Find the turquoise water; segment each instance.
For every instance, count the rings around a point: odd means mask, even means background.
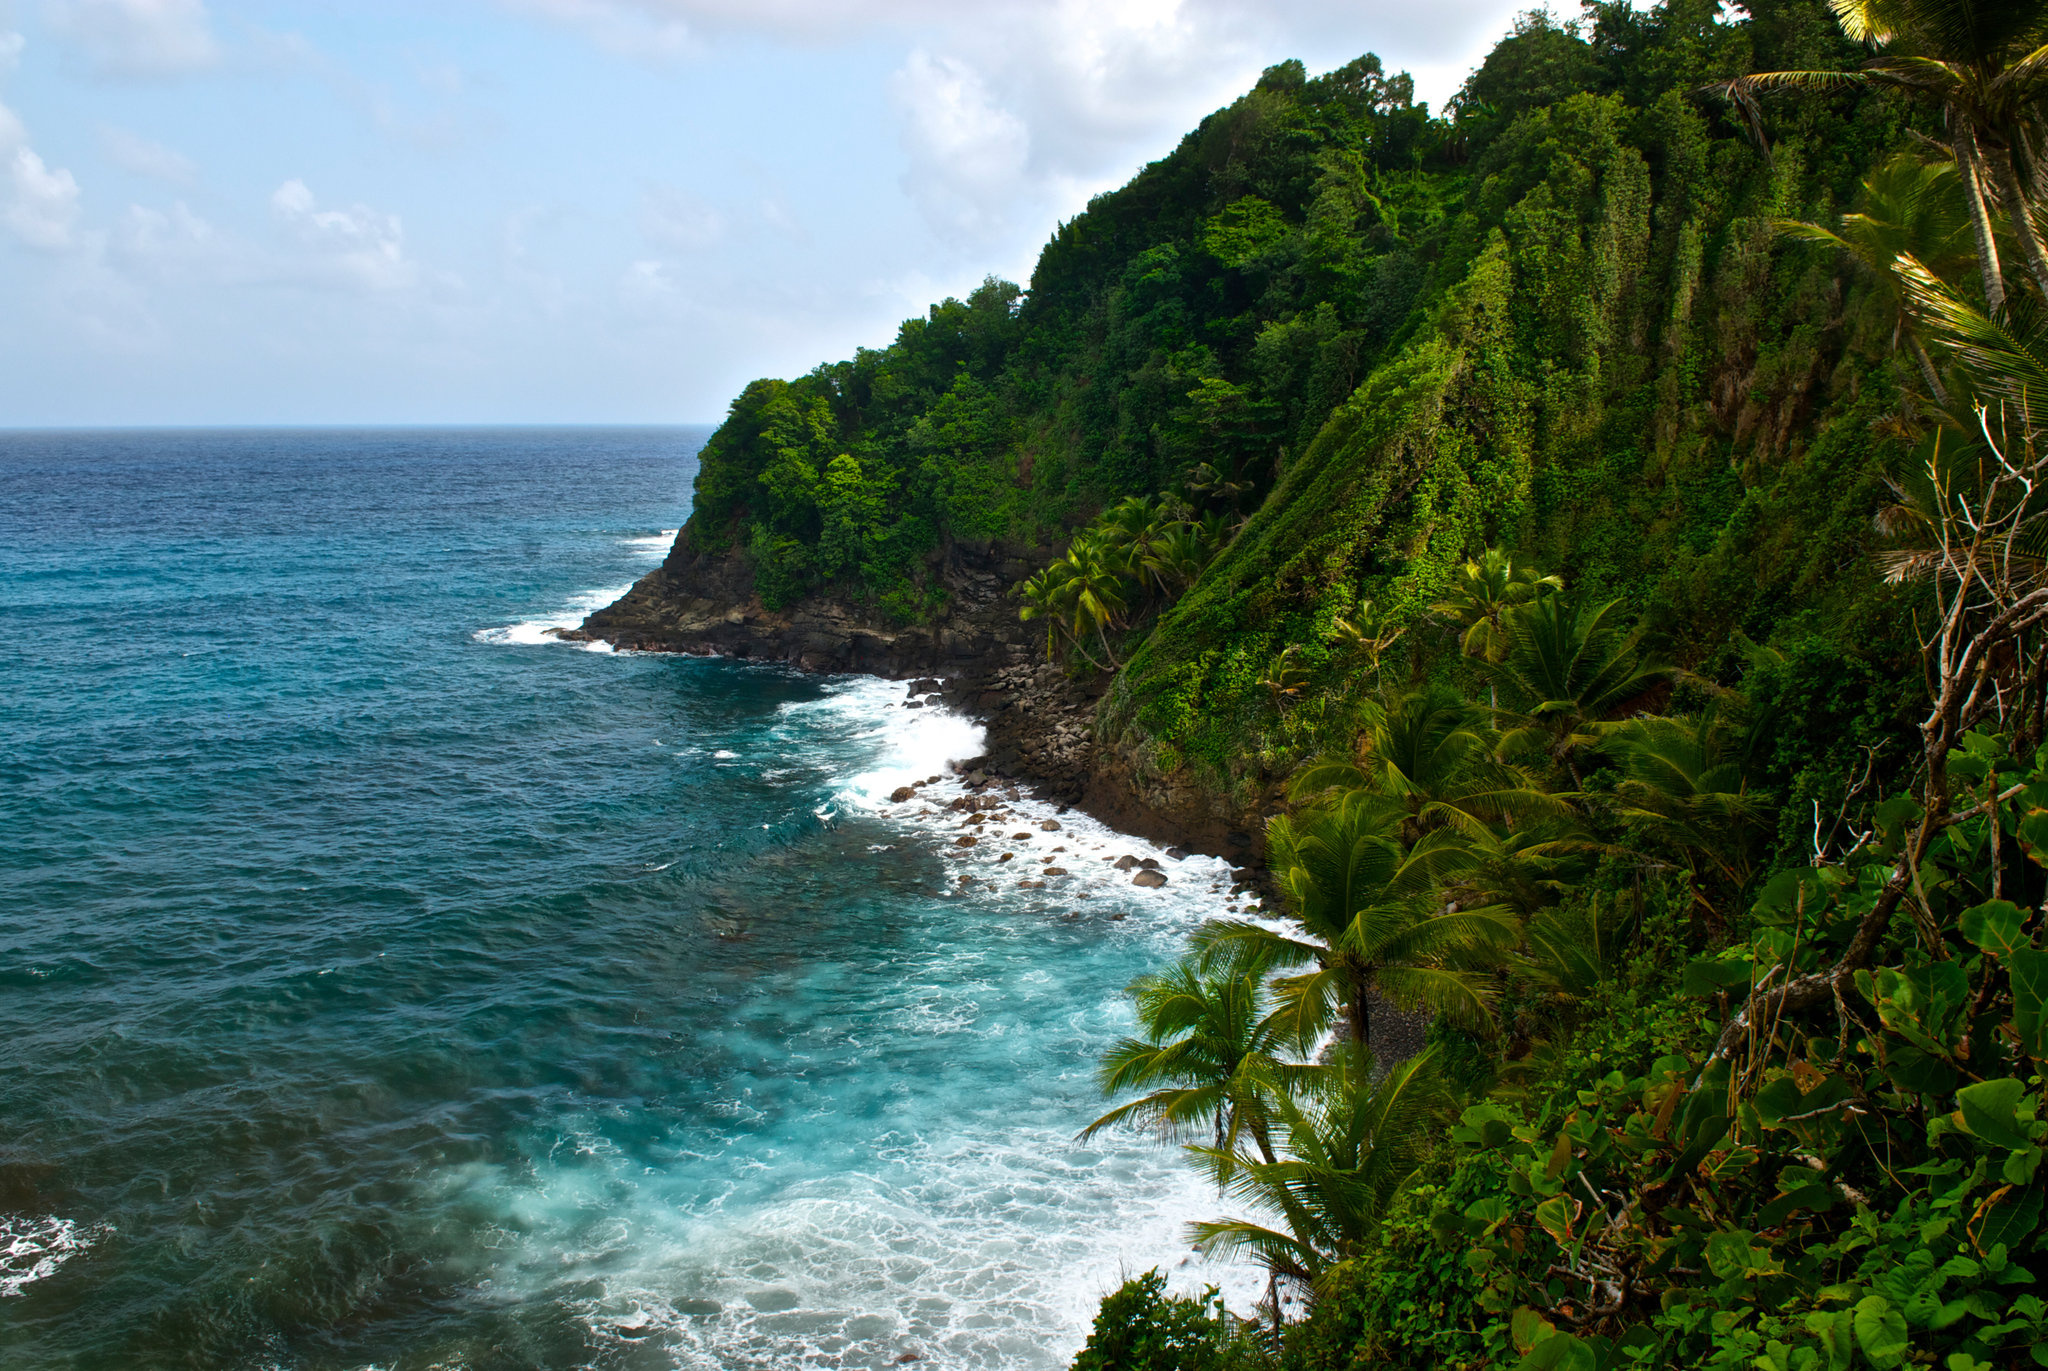
[[[1068,814],[1054,835],[1020,802],[1010,842],[959,850],[939,820],[881,797],[975,749],[976,729],[936,710],[904,711],[902,686],[711,661],[592,651],[545,637],[654,566],[686,512],[699,430],[0,434],[0,1208],[0,1364],[10,1368],[623,1368],[841,1366],[1060,1366],[1119,1273],[1181,1260],[1178,1225],[1214,1206],[1167,1152],[1135,1139],[1082,1149],[1094,1054],[1129,1022],[1119,989],[1215,907],[1220,865],[1173,862],[1167,890],[1134,890],[1101,858],[1151,850]],[[1074,877],[1024,890],[1020,871],[1057,845]]]

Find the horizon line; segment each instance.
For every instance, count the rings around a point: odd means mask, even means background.
[[[322,421],[288,422],[188,422],[0,424],[0,435],[48,433],[76,433],[365,431],[603,429],[671,429],[716,428],[721,421]]]

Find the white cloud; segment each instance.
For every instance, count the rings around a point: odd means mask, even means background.
[[[12,110],[0,104],[0,223],[22,243],[41,250],[58,251],[70,247],[79,213],[80,187],[70,170],[50,167],[28,143],[26,128]]]
[[[1413,69],[1424,94],[1440,104],[1527,0],[1440,0],[1430,5],[1384,0],[1335,7],[1322,0],[980,0],[968,6],[946,0],[503,0],[517,10],[575,24],[611,50],[669,56],[708,51],[721,36],[748,34],[805,46],[900,41],[906,54],[890,83],[909,166],[903,185],[934,230],[958,248],[1018,250],[1054,218],[1078,211],[1090,195],[1123,182],[1143,161],[1161,154],[1201,116],[1246,90],[1264,66],[1298,56],[1316,70],[1340,65],[1372,46],[1393,70]]]
[[[177,75],[209,67],[220,58],[220,44],[214,39],[203,0],[49,0],[47,11],[51,31],[80,50],[91,67],[100,74],[126,76],[160,76]]]
[[[48,250],[60,250],[71,246],[73,228],[78,216],[80,188],[69,170],[49,168],[37,153],[26,147],[17,147],[7,162],[8,199],[0,219],[21,241],[31,246]]]
[[[134,204],[129,207],[115,242],[122,254],[155,267],[189,265],[212,257],[220,243],[220,236],[214,226],[196,214],[184,202],[177,202],[167,212]]]
[[[568,24],[583,31],[597,46],[616,55],[645,61],[668,62],[700,49],[695,30],[686,19],[661,13],[665,6],[621,3],[616,0],[505,0],[511,8]]]
[[[970,238],[1002,227],[1007,208],[1026,169],[1031,147],[1031,134],[1022,120],[998,104],[980,74],[964,61],[918,49],[892,79],[892,93],[905,118],[905,142],[912,161],[904,186],[935,226]]]
[[[135,174],[175,185],[191,185],[197,178],[197,168],[189,158],[164,145],[117,126],[108,125],[101,128],[101,145],[108,159],[121,168]]]
[[[304,250],[306,264],[314,280],[375,291],[388,291],[412,285],[419,275],[416,266],[404,253],[401,219],[360,204],[344,209],[321,209],[310,187],[295,178],[282,183],[270,198],[273,214]]]
[[[639,216],[642,235],[655,247],[682,253],[700,252],[718,243],[726,235],[726,217],[715,209],[677,190],[662,187],[649,191],[643,199]]]

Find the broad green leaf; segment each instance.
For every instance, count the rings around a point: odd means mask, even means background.
[[[1598,1361],[1592,1348],[1579,1338],[1569,1333],[1557,1332],[1537,1344],[1519,1364],[1519,1371],[1597,1371]]]
[[[1890,797],[1880,803],[1875,809],[1875,820],[1880,831],[1889,837],[1920,817],[1923,811],[1916,799],[1906,794],[1899,794]]]
[[[1575,1204],[1568,1196],[1556,1195],[1536,1206],[1535,1216],[1538,1224],[1558,1242],[1564,1244],[1570,1240],[1573,1220],[1575,1216]]]
[[[1490,1104],[1479,1104],[1466,1109],[1461,1116],[1459,1125],[1450,1130],[1453,1140],[1465,1146],[1486,1149],[1501,1147],[1512,1139],[1512,1117],[1497,1106]]]
[[[1821,870],[1813,867],[1794,867],[1779,872],[1770,879],[1756,899],[1754,909],[1759,916],[1780,921],[1795,919],[1801,912],[1810,915],[1825,904],[1828,897]]]
[[[1724,991],[1747,990],[1754,972],[1754,964],[1747,959],[1735,960],[1716,958],[1700,958],[1689,962],[1683,972],[1681,993],[1687,996],[1707,998]]]
[[[2017,826],[2016,837],[2027,850],[2030,858],[2038,864],[2048,865],[2048,810],[2028,814]]]
[[[1497,1195],[1483,1198],[1468,1206],[1464,1212],[1466,1216],[1489,1225],[1507,1216],[1510,1211],[1510,1206],[1506,1198]]]
[[[1847,1371],[1853,1362],[1854,1352],[1853,1324],[1855,1311],[1849,1307],[1831,1313],[1817,1312],[1808,1316],[1807,1326],[1809,1330],[1819,1335],[1825,1350],[1830,1371]]]
[[[2038,1061],[2048,1058],[2048,951],[2028,949],[2014,952],[2009,960],[2010,980],[2014,1002],[2014,1027],[2020,1037],[2022,1049]]]
[[[1902,1043],[1892,1046],[1887,1054],[1886,1073],[1897,1087],[1905,1092],[1940,1096],[1947,1094],[1954,1089],[1959,1078],[1954,1068],[1938,1057],[1915,1046]]]
[[[1976,1242],[1987,1250],[2002,1244],[2009,1250],[2015,1249],[2038,1227],[2043,1207],[2043,1198],[2038,1188],[2023,1190],[2010,1190],[1974,1225]],[[2031,1275],[2022,1275],[2016,1282],[2011,1274],[2022,1270],[2016,1266],[2000,1276],[2001,1283],[2029,1283]]]
[[[1518,1352],[1526,1353],[1541,1342],[1556,1335],[1556,1328],[1538,1312],[1525,1306],[1517,1308],[1511,1316],[1510,1330],[1514,1345]]]
[[[2032,1141],[2022,1130],[2016,1117],[2016,1108],[2026,1091],[2021,1080],[2002,1078],[1968,1086],[1957,1092],[1962,1125],[1973,1135],[2000,1146],[2016,1149],[2030,1146]]]
[[[1901,1313],[1883,1296],[1871,1295],[1858,1302],[1853,1311],[1853,1327],[1857,1342],[1867,1358],[1877,1367],[1887,1368],[1899,1365],[1908,1346],[1906,1321]]]
[[[2025,911],[2009,901],[1994,900],[1968,908],[1960,917],[1960,927],[1965,937],[1986,954],[2008,959],[2015,950],[2028,946],[2028,938],[2021,932],[2027,916]]]

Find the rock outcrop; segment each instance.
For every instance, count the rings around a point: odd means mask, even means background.
[[[1045,658],[1042,628],[1019,620],[1010,588],[1046,561],[1046,551],[999,544],[953,544],[935,559],[934,572],[949,596],[945,610],[928,623],[903,627],[867,607],[819,596],[777,612],[762,606],[742,556],[693,550],[686,527],[663,564],[619,599],[560,636],[574,640],[602,640],[620,648],[788,663],[809,671],[864,673],[912,681],[912,696],[932,693],[985,726],[987,752],[965,768],[1023,781],[1047,799],[1078,807],[1125,831],[1244,862],[1259,855],[1258,826],[1250,816],[1232,813],[1213,796],[1180,778],[1157,776],[1099,740],[1096,715],[1109,678],[1075,679]]]
[[[815,597],[778,611],[762,606],[746,559],[728,552],[704,553],[691,548],[686,527],[660,568],[638,581],[626,595],[560,635],[569,639],[607,641],[620,648],[786,662],[811,671],[869,673],[897,679],[930,672],[950,678],[1029,660],[1034,634],[1020,621],[1008,588],[1044,562],[1045,553],[1011,545],[954,543],[935,558],[936,581],[947,592],[947,607],[929,623],[903,627],[874,610],[831,597]]]

